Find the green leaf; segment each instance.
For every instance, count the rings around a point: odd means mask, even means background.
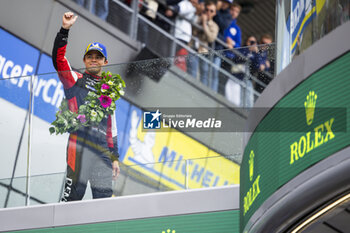
[[[79,112],[85,112],[87,110],[87,106],[85,105],[81,105],[79,108]]]
[[[98,113],[99,116],[102,117],[104,116],[104,113],[103,112],[99,110]]]
[[[62,124],[60,125],[64,124],[64,119],[58,119],[57,122],[57,124]]]
[[[51,135],[56,132],[55,127],[50,127],[49,130]]]
[[[84,104],[79,107],[78,113],[72,112],[69,110],[68,101],[65,99],[62,100],[59,110],[55,113],[56,119],[50,124],[54,127],[49,128],[50,133],[62,134],[66,132],[73,132],[83,127],[95,125],[97,126],[99,122],[101,122],[103,118],[114,113],[116,106],[115,101],[120,98],[120,92],[123,92],[123,87],[125,87],[125,83],[119,74],[114,74],[108,71],[102,73],[103,79],[97,82],[95,86],[96,92],[90,91],[88,93],[84,100]],[[100,101],[98,98],[102,95],[111,95],[113,92],[115,97],[111,99],[113,100],[110,106],[105,109],[100,105]],[[111,87],[102,94],[101,89],[102,84],[106,84],[111,80],[114,84],[108,84]],[[86,118],[86,122],[82,123],[75,118],[80,114],[84,114]],[[92,110],[98,113],[94,116],[91,115]]]

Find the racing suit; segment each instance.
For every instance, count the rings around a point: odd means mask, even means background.
[[[115,115],[107,115],[100,123],[97,127],[86,127],[70,134],[67,147],[67,172],[66,179],[62,201],[66,201],[81,200],[85,193],[88,180],[91,186],[93,198],[100,198],[112,196],[112,162],[118,160],[119,156],[117,142],[117,132]],[[65,56],[69,30],[61,28],[56,37],[54,44],[52,56],[54,66],[58,73],[59,78],[63,85],[66,98],[68,102],[69,109],[73,112],[77,112],[80,105],[84,104],[84,99],[87,95],[89,91],[94,91],[94,86],[101,77],[90,74],[85,71],[83,74],[72,70],[68,61]]]

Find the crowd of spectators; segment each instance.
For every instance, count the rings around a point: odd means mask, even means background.
[[[204,85],[208,86],[214,91],[226,96],[230,101],[240,105],[251,106],[254,100],[253,94],[252,90],[246,91],[245,96],[246,102],[242,104],[238,102],[242,97],[240,86],[219,71],[219,67],[246,84],[246,89],[254,87],[257,91],[261,92],[263,88],[260,84],[255,82],[257,78],[268,84],[270,80],[262,73],[269,72],[273,73],[273,64],[271,64],[271,54],[267,45],[272,43],[272,36],[266,33],[260,37],[260,41],[253,35],[248,36],[244,41],[244,46],[242,49],[242,31],[237,22],[242,9],[240,5],[230,0],[139,0],[139,12],[147,18],[164,30],[174,35],[177,41],[182,43],[177,43],[176,50],[176,56],[189,55],[186,47],[180,44],[184,44],[200,54],[192,55],[179,67],[194,77],[200,80]],[[83,6],[101,18],[105,20],[108,14],[108,0],[72,0]],[[217,53],[210,57],[210,47],[218,51],[229,49],[220,55]],[[133,0],[125,0],[125,3],[131,6]],[[171,24],[175,24],[174,28]],[[255,81],[252,77],[256,77]]]
[[[251,78],[252,75],[257,79],[261,78],[263,82],[268,83],[267,77],[262,72],[266,71],[270,72],[273,71],[273,65],[269,60],[269,47],[265,45],[261,46],[259,44],[272,44],[272,36],[266,34],[262,35],[259,42],[257,40],[255,36],[249,36],[245,41],[244,48],[242,48],[242,33],[241,29],[237,23],[238,18],[242,9],[240,5],[230,0],[166,0],[166,4],[158,12],[164,12],[169,19],[175,19],[175,38],[187,45],[203,56],[192,55],[188,57],[185,67],[180,67],[194,77],[199,79],[204,85],[208,86],[214,91],[226,96],[230,101],[243,106],[252,106],[254,99],[252,88],[253,90],[253,85],[257,91],[261,92],[263,89],[262,85],[254,82]],[[239,85],[222,74],[217,67],[224,69],[238,79],[244,82],[247,90],[243,93]],[[213,66],[209,69],[210,65],[208,62],[210,53],[208,48],[213,48],[217,51],[228,49],[223,54],[230,62],[223,60],[222,56],[214,55],[211,59]],[[178,45],[176,55],[187,55],[186,49]],[[240,102],[244,93],[245,103]],[[164,28],[164,24],[161,22],[160,26]],[[193,24],[189,28],[189,22]],[[238,52],[234,51],[235,48]]]
[[[219,30],[218,26],[213,19],[216,14],[216,3],[212,1],[205,2],[205,4],[203,13],[199,14],[197,12],[195,22],[199,25],[203,27],[201,28],[194,27],[192,31],[193,38],[188,45],[193,49],[199,53],[203,53],[205,54],[209,52],[208,48],[210,43],[213,43],[217,37]],[[194,56],[189,59],[187,65],[189,75],[190,73],[193,77],[197,77],[198,69],[199,68],[200,79],[202,83],[208,86],[209,84],[209,64],[205,61],[197,56]],[[213,89],[217,89],[217,80],[213,79],[211,85]],[[208,58],[208,56],[205,57]]]

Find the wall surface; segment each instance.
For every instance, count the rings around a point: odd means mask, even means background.
[[[224,229],[219,232],[238,232],[238,206],[239,185],[234,186],[186,191],[174,191],[161,193],[137,195],[124,197],[64,203],[0,210],[0,231],[33,230],[28,232],[40,232],[39,228],[46,228],[46,232],[56,229],[61,232],[65,230],[72,230],[69,226],[78,229],[84,230],[84,232],[91,232],[86,224],[107,223],[99,225],[91,225],[94,230],[98,229],[98,232],[131,232],[126,229],[133,229],[133,232],[161,232],[168,229],[177,230],[183,229],[183,232],[189,232],[188,230],[200,229],[202,225],[206,225],[203,232],[215,232],[215,229]],[[205,215],[215,217],[206,219]],[[223,221],[221,225],[213,222]],[[115,228],[122,226],[124,230]],[[178,218],[183,221],[178,224]],[[207,225],[209,220],[212,224]],[[142,227],[137,227],[140,223]]]

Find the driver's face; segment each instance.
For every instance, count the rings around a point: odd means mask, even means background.
[[[102,72],[102,66],[104,66],[109,63],[108,62],[105,58],[100,52],[94,50],[89,52],[85,55],[83,60],[85,65],[86,71],[87,71],[91,74],[98,75],[100,76]]]

